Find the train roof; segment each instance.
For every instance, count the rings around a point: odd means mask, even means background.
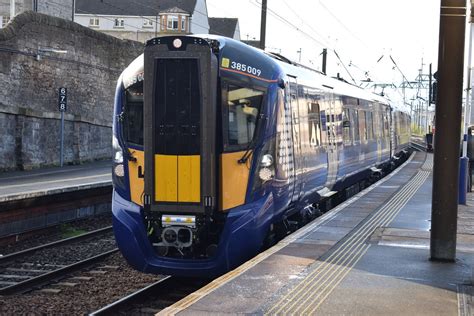
[[[302,85],[356,98],[387,104],[391,103],[388,99],[349,83],[327,76],[316,70],[299,64],[280,55],[266,52],[238,41],[222,36],[206,34],[187,35],[187,36],[202,38],[208,41],[215,40],[219,42],[219,62],[222,70],[234,71],[231,68],[232,62],[236,62],[260,70],[259,79],[268,82],[276,82],[280,79],[289,75],[297,78],[297,82]],[[125,88],[126,88],[138,81],[143,80],[143,53],[133,61],[122,73],[122,78]],[[224,69],[225,65],[229,69]]]

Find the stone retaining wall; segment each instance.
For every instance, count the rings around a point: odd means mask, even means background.
[[[65,114],[64,162],[69,164],[101,159],[111,159],[111,131],[114,93],[117,80],[121,72],[143,49],[142,43],[120,40],[82,26],[76,23],[30,11],[20,14],[5,28],[0,30],[0,170],[28,169],[59,164],[60,114],[58,107],[58,89],[65,86],[68,90],[68,108]],[[67,52],[63,53],[51,52],[52,49]]]

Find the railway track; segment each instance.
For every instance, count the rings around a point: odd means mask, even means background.
[[[0,257],[0,295],[9,295],[26,292],[33,290],[64,278],[71,273],[95,264],[111,254],[118,251],[116,247],[112,232],[111,226],[80,235],[14,253]]]
[[[423,143],[419,141],[416,141],[412,139],[410,143],[410,146],[416,150],[419,151],[427,151],[426,145]]]
[[[164,278],[127,296],[120,299],[104,307],[89,314],[94,316],[115,315],[150,315],[155,314],[197,290],[211,281],[203,279],[192,279],[180,278],[169,276],[165,276]]]
[[[107,315],[153,315],[170,306],[181,299],[198,290],[213,280],[192,279],[180,278],[167,276],[162,279],[137,291],[95,311],[88,315],[100,316]]]

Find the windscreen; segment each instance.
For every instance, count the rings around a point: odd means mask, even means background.
[[[257,125],[258,118],[264,93],[262,91],[230,84],[224,84],[222,100],[224,136],[224,151],[235,151],[245,149],[253,139]]]
[[[143,146],[143,82],[139,82],[126,89],[125,95],[126,101],[123,109],[124,111],[124,138],[127,143],[132,144]]]

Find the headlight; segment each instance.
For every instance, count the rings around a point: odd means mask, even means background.
[[[268,181],[272,179],[274,175],[274,171],[272,169],[264,167],[265,168],[260,169],[259,171],[259,175],[260,179],[264,182]]]
[[[259,156],[254,177],[253,183],[252,192],[256,192],[260,190],[267,181],[274,179],[275,175],[274,157],[275,153],[275,136],[266,141]]]
[[[261,166],[267,168],[273,165],[273,158],[271,154],[264,154],[261,161]]]
[[[114,166],[113,171],[114,169],[114,174],[119,177],[123,177],[125,175],[124,171],[124,167],[123,164],[118,164]]]
[[[123,156],[123,150],[118,141],[116,135],[113,135],[112,139],[113,155],[112,178],[115,189],[125,190],[125,169]]]

